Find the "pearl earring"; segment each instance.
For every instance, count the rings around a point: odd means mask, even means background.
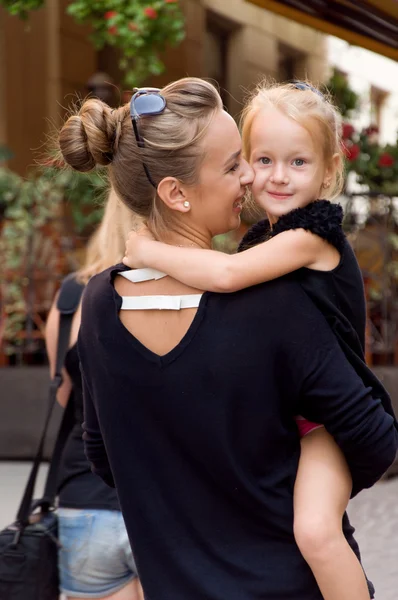
[[[185,208],[190,208],[190,204],[189,201],[185,201],[184,200],[183,205]]]

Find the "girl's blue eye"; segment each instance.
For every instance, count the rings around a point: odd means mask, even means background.
[[[299,166],[299,167],[304,165],[305,164],[305,160],[303,159],[299,159],[300,158],[296,159],[295,158],[293,162],[295,166]]]
[[[270,159],[267,157],[261,157],[260,160],[261,163],[265,165],[267,165],[271,163]]]

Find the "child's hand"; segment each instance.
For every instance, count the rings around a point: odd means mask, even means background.
[[[143,226],[137,231],[132,231],[130,232],[126,241],[125,255],[122,262],[126,265],[132,268],[143,268],[147,266],[143,260],[145,247],[149,240],[153,241],[155,239],[147,227]]]

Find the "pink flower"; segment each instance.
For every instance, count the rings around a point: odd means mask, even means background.
[[[115,11],[108,11],[104,14],[104,18],[107,20],[112,19],[112,18],[117,16],[119,14]]]
[[[394,165],[395,161],[394,157],[390,154],[386,152],[386,153],[381,154],[380,159],[379,157],[378,165],[381,167],[390,167]]]
[[[177,0],[165,0],[163,1],[167,4],[171,4],[176,3],[179,1]]]
[[[355,131],[354,127],[349,123],[343,123],[343,127],[342,134],[343,139],[347,139],[351,138]]]
[[[150,19],[154,20],[157,19],[158,15],[158,12],[152,7],[149,7],[145,8],[144,11],[143,11],[145,15],[146,16]]]

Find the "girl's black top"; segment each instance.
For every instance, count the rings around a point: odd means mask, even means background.
[[[72,392],[68,402],[73,402],[75,425],[70,433],[62,454],[58,483],[58,496],[59,506],[64,508],[87,509],[120,510],[120,508],[115,490],[106,485],[103,481],[92,473],[89,463],[85,455],[82,436],[83,408],[83,394],[77,344],[75,344],[67,351],[64,366],[72,382]]]
[[[344,452],[353,477],[354,493],[373,484],[394,460],[398,442],[394,422],[348,362],[328,324],[293,275],[230,294],[204,293],[192,324],[176,347],[161,357],[142,345],[118,319],[122,300],[114,287],[115,276],[127,267],[118,264],[91,279],[85,291],[78,344],[83,378],[85,421],[83,426],[86,451],[94,472],[116,488],[147,600],[323,600],[315,580],[296,545],[293,533],[293,491],[300,452],[300,442],[294,416],[298,414],[325,425]],[[344,534],[356,554],[360,556],[347,515],[343,521]]]
[[[252,227],[241,241],[238,251],[242,251],[269,239],[284,231],[302,228],[319,236],[335,247],[340,252],[340,261],[335,269],[328,271],[321,271],[305,268],[296,271],[294,275],[308,295],[324,315],[346,356],[365,384],[372,387],[374,397],[380,398],[386,411],[395,418],[390,397],[381,383],[365,362],[366,305],[363,278],[355,254],[342,229],[343,211],[341,205],[324,200],[318,200],[305,207],[296,209],[279,218],[276,224],[271,228],[268,220],[261,221]]]

